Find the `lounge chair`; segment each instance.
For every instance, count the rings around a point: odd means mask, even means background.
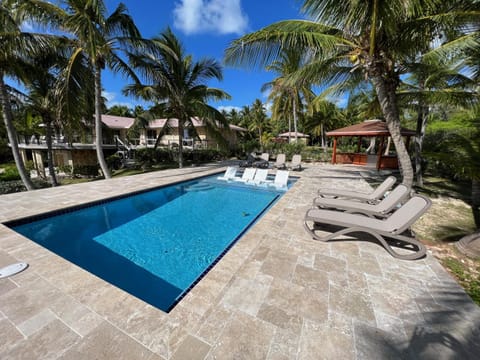
[[[228,166],[223,176],[220,176],[216,178],[219,180],[223,180],[227,181],[232,180],[235,178],[238,167],[232,166]]]
[[[286,155],[284,154],[278,154],[276,158],[276,163],[275,161],[274,167],[278,169],[286,169]]]
[[[287,188],[289,176],[289,171],[285,170],[277,170],[274,180],[270,184],[269,182],[267,186],[274,187],[278,190],[286,190]]]
[[[293,154],[292,160],[290,164],[290,168],[293,170],[300,170],[302,169],[301,162],[301,155],[299,154],[295,154],[294,156]]]
[[[256,157],[255,159],[254,153],[250,153],[249,155],[248,153],[247,159],[241,162],[240,167],[252,167],[254,162],[255,162]]]
[[[386,195],[385,198],[376,204],[372,204],[346,199],[325,198],[319,197],[314,200],[314,205],[320,208],[327,208],[344,211],[348,213],[361,213],[369,216],[384,217],[388,215],[396,206],[400,204],[409,196],[410,188],[400,183],[396,188]]]
[[[373,191],[369,193],[364,193],[352,191],[337,189],[322,189],[318,191],[320,197],[336,198],[340,198],[355,199],[360,201],[369,202],[378,202],[381,197],[390,189],[397,180],[394,176],[389,176]]]
[[[237,180],[244,182],[247,182],[252,181],[255,175],[257,169],[253,168],[249,167],[251,168],[245,168],[241,178]]]
[[[252,180],[247,180],[247,183],[258,185],[262,185],[261,184],[266,182],[267,180],[268,173],[268,169],[257,169],[254,176]]]
[[[431,201],[426,197],[419,195],[415,195],[396,211],[388,217],[384,219],[377,219],[358,214],[353,214],[331,210],[318,209],[314,208],[307,211],[304,220],[304,226],[307,232],[311,234],[314,239],[322,241],[328,241],[342,235],[361,232],[369,234],[376,238],[385,249],[394,257],[406,260],[412,260],[420,258],[426,254],[426,250],[424,245],[410,236],[408,228],[421,216],[426,212],[431,205]],[[392,245],[413,251],[412,253],[399,253],[392,248],[387,239],[395,240]],[[318,230],[323,230],[330,231],[331,234],[321,237],[314,232]],[[308,222],[313,222],[313,226],[309,227]]]
[[[267,153],[262,153],[259,160],[255,161],[252,165],[258,168],[268,168],[269,166],[269,154]]]

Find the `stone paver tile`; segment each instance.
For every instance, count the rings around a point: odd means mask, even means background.
[[[349,257],[359,256],[360,254],[359,245],[358,243],[354,241],[348,242],[343,242],[339,241],[331,244],[335,245],[331,247],[331,256],[346,259]]]
[[[315,259],[314,268],[320,270],[327,272],[341,273],[345,273],[347,268],[347,263],[345,260],[333,257],[320,254],[316,254]]]
[[[355,291],[339,288],[335,286],[331,286],[330,290],[329,305],[329,309],[333,311],[338,312],[345,315],[365,322],[374,325],[375,323],[375,318],[372,304],[368,295]]]
[[[0,332],[1,336],[0,347],[0,355],[6,353],[18,343],[22,341],[24,337],[12,323],[5,318],[0,320]]]
[[[314,322],[306,321],[302,330],[297,359],[300,360],[343,359],[341,360],[355,359],[354,342],[353,332],[350,324],[335,319],[324,324],[319,324]]]
[[[283,329],[290,329],[295,332],[299,332],[301,330],[303,321],[301,317],[293,310],[289,312],[274,306],[264,303],[261,307],[258,312],[257,317],[274,325]]]
[[[297,265],[295,269],[293,277],[292,282],[305,287],[311,289],[323,292],[328,292],[329,286],[328,273],[321,271],[309,268],[301,265]]]
[[[88,335],[78,342],[64,353],[61,359],[105,359],[123,359],[127,360],[142,359],[149,359],[153,356],[150,351],[119,330],[108,323],[104,322]]]
[[[269,351],[267,359],[295,359],[297,355],[300,338],[301,331],[293,331],[290,329],[285,329],[277,328],[272,342]]]
[[[215,343],[225,327],[230,321],[230,317],[232,316],[232,312],[222,306],[216,306],[212,311],[201,323],[201,326],[196,334],[207,342],[211,344]]]
[[[381,276],[382,272],[378,263],[375,257],[371,256],[364,257],[356,256],[350,256],[347,261],[348,263],[348,271],[359,272],[369,274],[376,276]]]
[[[385,332],[395,334],[396,339],[406,341],[407,337],[404,327],[404,322],[400,319],[396,317],[380,312],[382,311],[375,310],[375,315],[378,329],[385,331]]]
[[[254,279],[257,275],[259,273],[260,269],[262,266],[263,262],[254,260],[252,261],[247,260],[244,264],[238,271],[235,275],[242,278],[247,279]]]
[[[72,331],[60,321],[57,320],[50,323],[24,340],[17,342],[16,345],[4,354],[0,353],[0,357],[2,360],[39,359],[56,359],[71,347],[80,337]]]
[[[272,279],[268,276],[263,275],[259,275],[256,279],[250,280],[238,278],[234,281],[226,292],[221,302],[224,306],[233,310],[234,309],[243,311],[248,314],[255,316],[263,303],[268,293]]]
[[[188,335],[173,355],[171,360],[182,360],[186,359],[193,360],[200,360],[204,359],[210,350],[210,345],[195,337],[190,335]]]
[[[259,246],[254,250],[250,256],[250,260],[255,261],[263,262],[270,250],[270,248],[266,246]]]
[[[22,332],[23,335],[27,337],[31,335],[52,322],[58,319],[54,313],[50,309],[46,309],[26,320],[20,324],[17,325],[18,329]]]
[[[329,303],[328,299],[329,297],[329,291],[321,292],[309,289],[304,289],[302,300],[299,304],[298,310],[300,315],[307,319],[322,323],[328,320]]]
[[[374,360],[393,359],[399,359],[406,358],[402,344],[402,338],[399,338],[395,332],[387,332],[360,322],[355,321],[354,324],[356,355],[358,359],[370,359]]]
[[[5,279],[0,279],[0,296],[1,296],[12,290],[17,288],[18,287],[15,283],[11,281],[7,278],[3,278]]]
[[[233,316],[216,344],[214,344],[208,358],[225,360],[234,359],[244,359],[246,360],[265,359],[274,335],[274,326],[261,320],[241,313],[238,313]]]
[[[297,256],[288,253],[272,250],[267,256],[264,261],[260,271],[268,275],[279,278],[285,279],[287,280],[291,278],[296,265],[297,260]]]

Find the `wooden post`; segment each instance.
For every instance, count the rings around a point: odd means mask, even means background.
[[[357,149],[357,153],[360,153],[361,144],[362,138],[360,135],[358,139]]]
[[[336,157],[337,141],[337,137],[334,137],[333,151],[332,154],[332,164],[336,164]]]

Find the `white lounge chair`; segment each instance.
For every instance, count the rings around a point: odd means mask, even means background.
[[[275,161],[274,167],[278,169],[286,169],[286,155],[284,154],[278,154],[276,158],[276,163]]]
[[[290,168],[293,170],[300,170],[302,169],[301,162],[301,155],[299,154],[295,154],[294,156],[293,154],[292,160],[290,164]]]
[[[279,190],[283,190],[287,189],[288,182],[289,176],[289,171],[287,170],[277,170],[275,177],[272,183],[268,183],[268,186],[274,187]]]
[[[241,178],[237,180],[244,182],[248,182],[253,180],[257,169],[255,168],[245,168],[245,169]]]
[[[228,166],[223,176],[220,176],[216,178],[219,180],[223,180],[227,181],[234,180],[238,167],[232,166]]]
[[[268,173],[268,169],[257,169],[255,173],[255,175],[253,179],[246,182],[253,184],[258,185],[260,185],[268,180],[267,179]]]

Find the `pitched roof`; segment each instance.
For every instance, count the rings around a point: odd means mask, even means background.
[[[380,120],[377,119],[373,120],[367,120],[361,123],[338,129],[325,133],[328,136],[372,136],[370,137],[383,135],[387,136],[390,134],[385,121]],[[415,136],[415,131],[403,128],[401,128],[401,134],[405,136]]]
[[[112,129],[126,129],[130,128],[133,124],[135,120],[134,118],[117,116],[109,115],[102,114],[101,117],[102,122],[108,127]]]

